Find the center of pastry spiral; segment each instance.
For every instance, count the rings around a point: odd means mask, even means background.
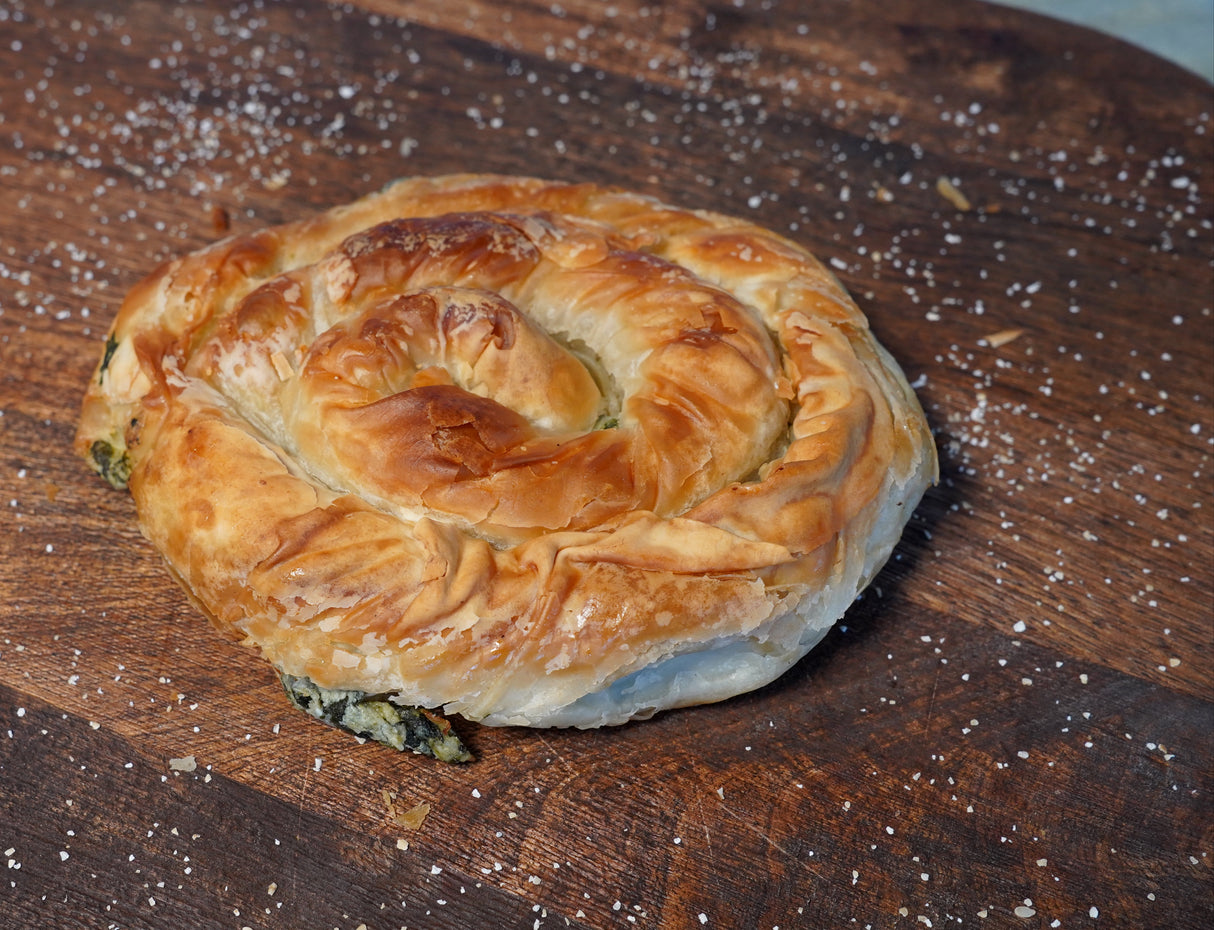
[[[390,221],[351,236],[318,262],[272,279],[249,294],[222,321],[199,356],[203,376],[239,407],[265,411],[264,392],[275,395],[280,418],[258,424],[318,478],[335,489],[357,488],[364,497],[407,518],[427,516],[465,526],[504,544],[550,530],[594,528],[641,509],[665,516],[684,512],[726,483],[742,479],[764,461],[789,422],[777,350],[759,320],[731,294],[593,224],[555,216],[475,213]]]

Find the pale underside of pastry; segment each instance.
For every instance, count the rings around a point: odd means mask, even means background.
[[[863,314],[832,275],[802,247],[745,220],[675,207],[626,191],[524,178],[465,175],[409,179],[311,219],[230,238],[164,265],[127,295],[84,400],[76,447],[115,485],[130,487],[143,531],[196,604],[225,634],[257,648],[282,674],[498,725],[593,727],[646,717],[662,709],[717,701],[770,683],[817,643],[886,561],[938,467],[922,410],[898,366],[873,337]]]

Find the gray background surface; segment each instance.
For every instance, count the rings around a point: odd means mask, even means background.
[[[1022,8],[1103,31],[1140,46],[1177,63],[1214,82],[1214,0],[1072,0],[999,0],[1001,5]]]

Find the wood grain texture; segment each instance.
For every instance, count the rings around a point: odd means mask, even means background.
[[[1211,86],[1109,37],[989,5],[918,0],[787,3],[398,2],[53,4],[8,0],[0,15],[0,567],[0,926],[162,928],[789,927],[1203,927],[1214,916],[1210,649],[1214,636],[1212,228]],[[269,667],[208,629],[139,535],[130,501],[95,479],[69,452],[77,405],[123,293],[160,260],[214,240],[338,204],[405,174],[492,170],[621,184],[684,204],[744,214],[799,239],[834,267],[919,390],[940,445],[943,470],[891,563],[826,642],[783,679],[752,695],[605,732],[461,729],[479,761],[459,769],[361,744],[289,710]],[[416,831],[391,816],[424,801],[431,810]]]

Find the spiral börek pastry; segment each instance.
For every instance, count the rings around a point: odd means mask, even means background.
[[[592,727],[725,698],[769,683],[816,644],[883,564],[936,470],[936,454],[922,411],[904,377],[839,283],[804,249],[743,219],[676,208],[630,192],[522,178],[472,175],[403,180],[374,195],[307,220],[225,240],[163,266],[131,291],[121,309],[84,402],[76,446],[115,486],[129,486],[146,536],[217,628],[258,649],[285,674],[500,725]]]

